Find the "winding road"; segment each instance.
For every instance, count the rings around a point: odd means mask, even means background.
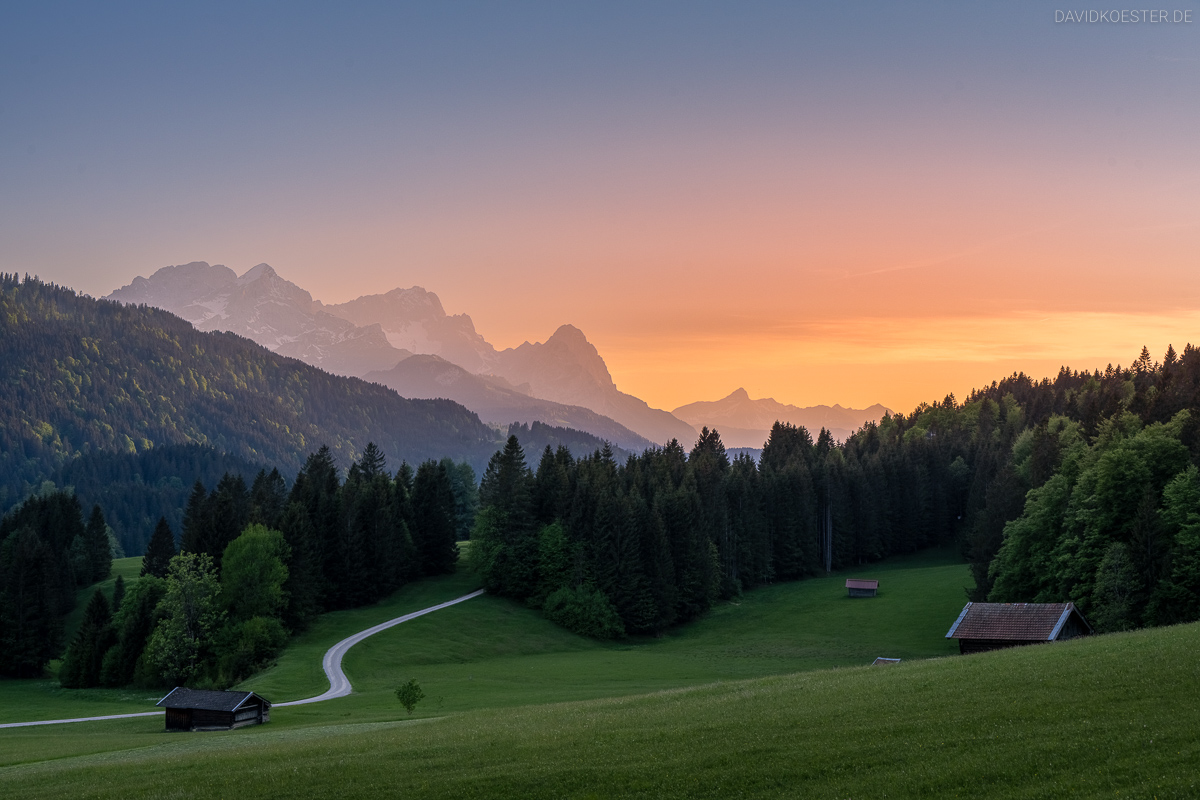
[[[322,665],[331,687],[320,695],[305,699],[273,704],[273,708],[316,703],[349,695],[353,688],[342,668],[343,657],[354,645],[375,634],[416,618],[483,595],[486,591],[481,589],[446,602],[439,604],[389,620],[349,636],[331,647],[324,655]],[[26,722],[6,723],[0,724],[0,729],[31,726],[130,718],[161,715],[161,711]]]

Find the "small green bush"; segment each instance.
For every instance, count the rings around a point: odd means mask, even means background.
[[[613,639],[625,636],[625,628],[615,608],[603,593],[589,585],[572,588],[566,587],[553,592],[546,600],[542,610],[548,619],[578,634],[599,639]]]

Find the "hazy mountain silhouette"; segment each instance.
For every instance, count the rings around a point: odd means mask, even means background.
[[[160,269],[149,278],[140,277],[105,298],[128,304],[147,304],[179,315],[203,331],[228,331],[242,335],[279,354],[294,357],[339,375],[358,376],[370,371],[389,368],[412,353],[392,346],[380,326],[359,326],[322,310],[309,293],[278,275],[267,263],[259,264],[240,277],[226,267],[199,262]]]
[[[497,353],[496,372],[518,388],[528,387],[530,395],[564,404],[582,406],[604,415],[658,444],[663,444],[675,437],[687,447],[695,440],[696,432],[690,425],[666,411],[652,408],[642,400],[619,391],[613,381],[605,363],[595,348],[580,330],[571,325],[563,325],[544,343],[526,343]]]
[[[347,303],[324,305],[300,287],[282,278],[268,264],[259,264],[240,277],[226,266],[196,262],[162,268],[148,278],[139,277],[107,297],[124,303],[153,305],[185,318],[201,330],[225,330],[243,335],[279,354],[292,356],[337,374],[359,376],[389,370],[414,353],[436,355],[470,373],[501,377],[500,385],[551,404],[520,403],[514,396],[497,405],[497,397],[474,384],[460,388],[464,404],[489,418],[507,408],[521,413],[505,422],[539,420],[551,425],[571,425],[603,437],[633,445],[639,437],[661,444],[675,437],[688,446],[697,435],[690,425],[617,389],[602,358],[580,330],[570,325],[561,326],[549,340],[499,352],[477,332],[468,314],[447,315],[437,295],[418,286],[360,297]],[[417,362],[403,374],[415,391],[434,391],[427,377],[417,380],[417,371],[430,369],[430,362]],[[610,420],[581,417],[584,408]],[[568,413],[556,405],[579,407]],[[442,368],[441,379],[451,374]],[[472,402],[487,402],[476,409]]]
[[[836,439],[844,440],[868,421],[877,421],[890,411],[878,403],[865,409],[851,409],[836,405],[821,405],[803,408],[779,403],[771,398],[751,399],[745,389],[740,388],[721,400],[695,402],[675,409],[672,414],[697,428],[705,427],[715,428],[720,432],[723,443],[728,447],[761,448],[775,422],[779,421],[805,427],[815,436],[822,427],[827,428]]]
[[[379,325],[392,346],[416,353],[436,355],[473,373],[490,372],[494,364],[496,351],[476,330],[470,317],[465,314],[447,315],[437,295],[418,286],[405,289],[398,288],[384,294],[363,296],[347,303],[327,305],[316,304],[325,311],[360,326]]]
[[[627,450],[639,452],[650,446],[652,442],[614,421],[587,408],[562,404],[529,396],[516,390],[499,377],[474,375],[461,367],[435,355],[414,355],[389,370],[368,373],[364,378],[392,388],[404,397],[427,399],[443,398],[453,400],[476,412],[484,422],[505,425],[516,422],[528,425],[537,422],[587,432]]]

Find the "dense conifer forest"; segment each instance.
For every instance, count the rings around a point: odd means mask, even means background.
[[[1200,350],[1190,345],[1155,362],[1145,348],[1131,366],[1080,372],[1066,369],[1042,381],[1016,373],[957,402],[953,396],[865,426],[845,441],[777,422],[758,460],[727,454],[718,432],[705,429],[690,449],[677,440],[639,454],[620,453],[588,435],[542,425],[512,426],[500,451],[496,432],[454,403],[403,400],[385,388],[329,375],[230,335],[199,333],[168,313],[95,301],[43,283],[6,276],[0,287],[0,506],[12,506],[0,523],[0,672],[32,676],[62,654],[61,679],[72,686],[178,683],[229,685],[259,666],[320,612],[375,602],[410,580],[455,569],[458,541],[471,537],[471,564],[490,591],[528,603],[569,629],[598,638],[661,633],[748,589],[936,546],[958,546],[976,579],[964,591],[974,601],[1074,601],[1100,631],[1200,619]],[[93,596],[73,641],[62,642],[62,623],[79,588],[107,576],[112,554],[123,545],[146,554],[143,576],[113,601]],[[495,451],[476,486],[479,453]],[[384,452],[400,467],[388,472]]]
[[[113,607],[99,590],[89,600],[81,627],[69,643],[62,642],[63,618],[72,609],[77,588],[108,577],[111,566],[110,545],[102,512],[96,506],[85,524],[78,498],[62,490],[29,498],[0,523],[0,673],[18,676],[39,675],[51,659],[63,656],[59,679],[68,687],[181,684],[223,686],[234,684],[271,659],[294,631],[303,630],[319,612],[374,603],[415,578],[454,571],[458,556],[457,542],[465,533],[476,514],[476,478],[469,464],[428,460],[414,469],[403,463],[394,475],[387,473],[384,454],[370,442],[342,478],[329,448],[322,448],[308,458],[290,487],[277,470],[260,470],[249,486],[240,473],[226,473],[210,490],[199,480],[191,487],[179,532],[161,517],[147,547],[140,579],[114,597]]]
[[[516,438],[492,459],[480,487],[481,510],[473,534],[473,556],[490,591],[524,600],[576,631],[598,636],[659,632],[751,587],[856,565],[932,546],[956,545],[970,564],[977,585],[964,588],[974,601],[1074,601],[1102,631],[1200,618],[1200,442],[1196,413],[1200,405],[1200,351],[1189,345],[1180,356],[1171,348],[1159,364],[1145,351],[1130,367],[1078,372],[1064,369],[1052,380],[1035,381],[1020,373],[975,392],[961,405],[952,396],[864,427],[839,446],[822,430],[815,439],[804,429],[776,423],[757,465],[746,456],[729,460],[717,432],[705,430],[689,454],[677,441],[618,463],[608,449],[575,460],[566,449],[545,450],[532,470]]]

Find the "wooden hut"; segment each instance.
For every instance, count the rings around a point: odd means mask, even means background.
[[[858,579],[847,579],[845,584],[850,597],[875,597],[877,594],[878,584],[878,580]]]
[[[959,640],[960,653],[980,652],[1016,646],[1063,640],[1091,634],[1092,628],[1072,603],[967,603],[945,637]]]
[[[271,703],[253,692],[236,692],[199,690],[177,687],[155,705],[165,707],[165,726],[167,731],[194,731],[225,730],[268,722]]]

